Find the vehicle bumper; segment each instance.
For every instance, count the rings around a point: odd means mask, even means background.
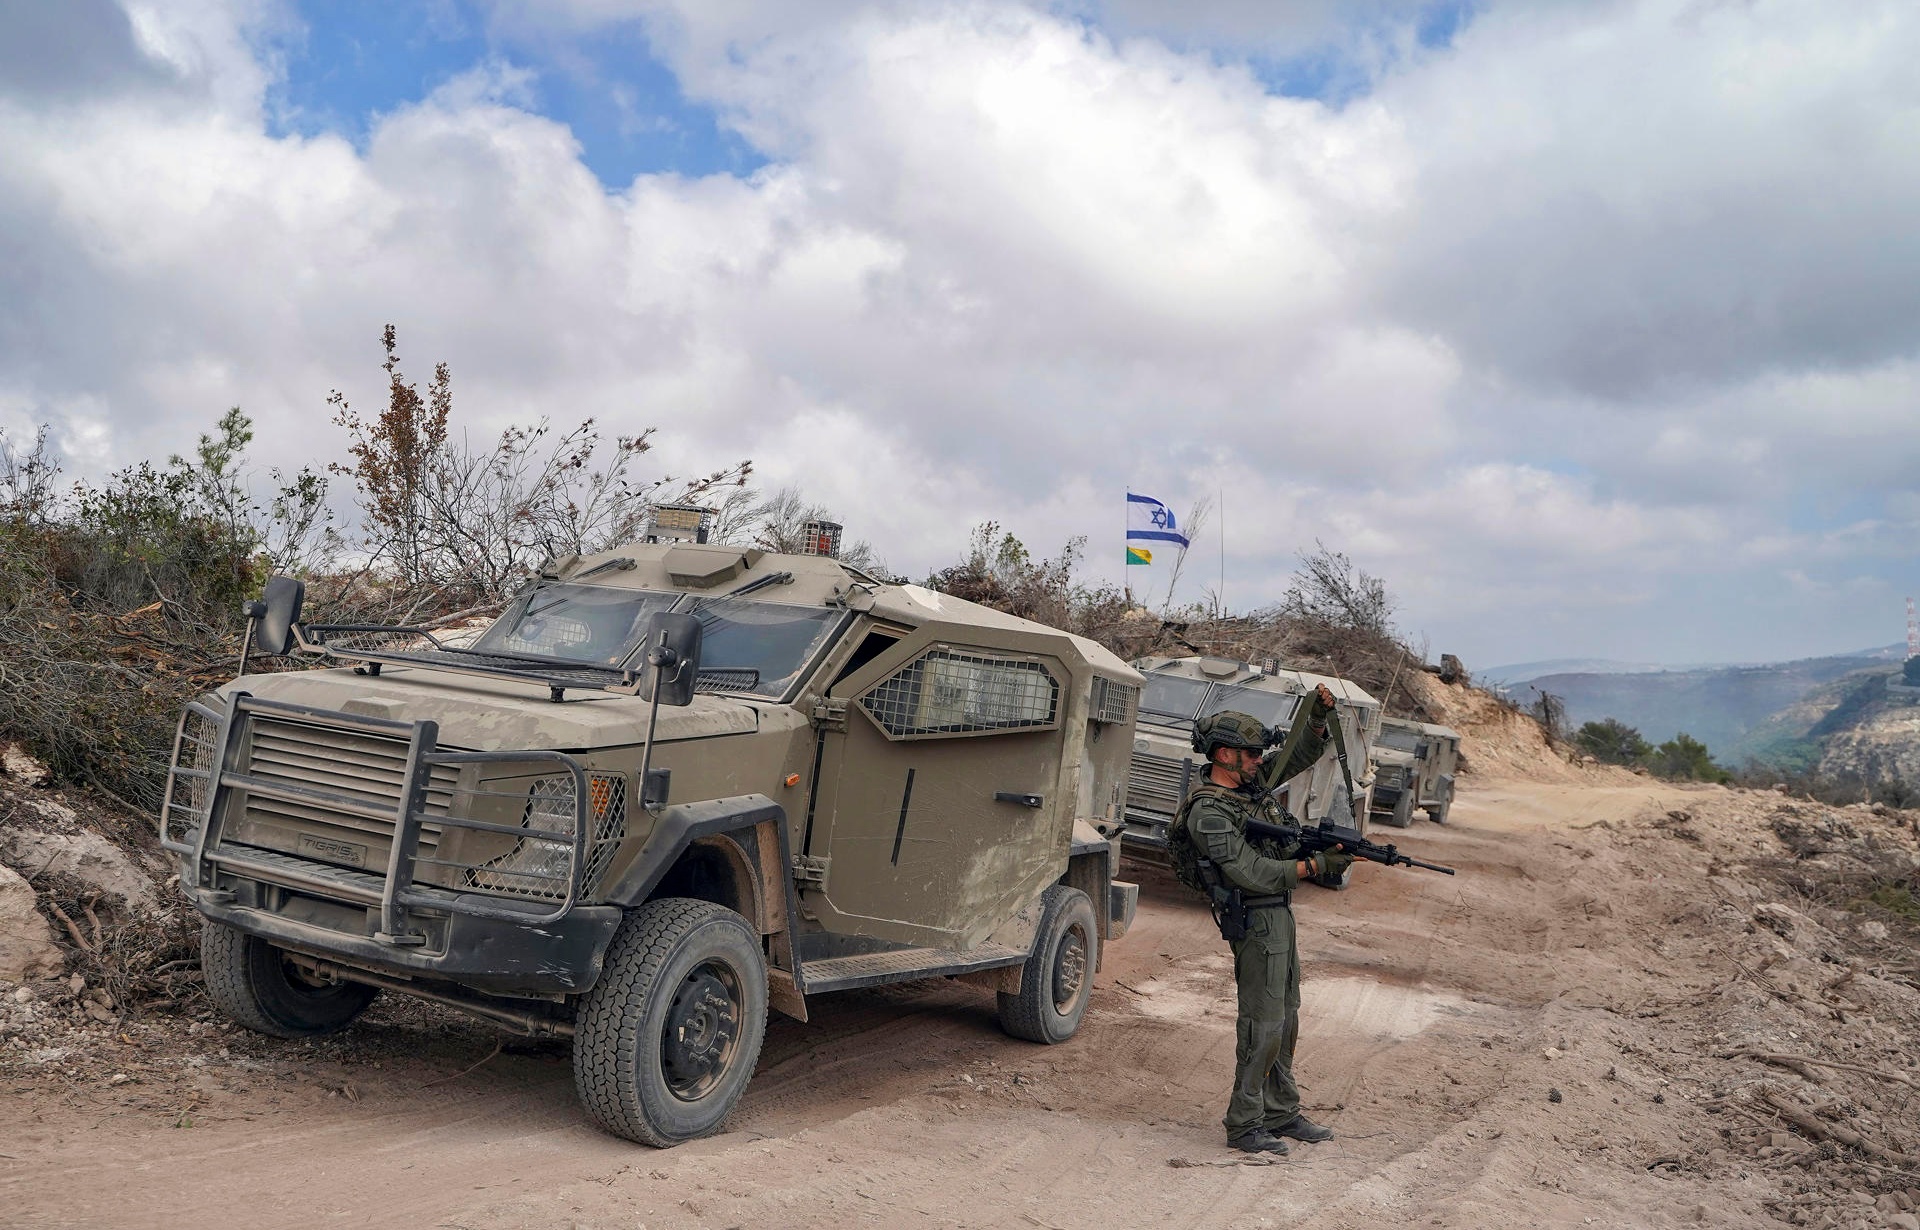
[[[1121,837],[1125,852],[1132,855],[1165,856],[1168,846],[1168,832],[1172,817],[1130,808],[1124,815]]]
[[[417,907],[409,912],[424,941],[413,947],[397,947],[373,937],[379,926],[379,910],[305,894],[278,885],[223,875],[217,887],[186,890],[203,916],[295,952],[389,975],[445,981],[502,997],[585,993],[598,979],[607,947],[624,914],[618,906],[578,905],[558,920],[537,921],[545,903],[528,903],[529,922],[515,922],[457,912],[463,898],[499,907],[501,898],[445,892],[447,910]]]

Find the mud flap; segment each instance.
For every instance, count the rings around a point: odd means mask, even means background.
[[[1136,914],[1140,887],[1135,882],[1113,881],[1109,883],[1106,939],[1117,939],[1126,935]]]
[[[805,995],[799,991],[790,972],[770,965],[768,969],[769,1006],[794,1020],[804,1023],[809,1020]]]

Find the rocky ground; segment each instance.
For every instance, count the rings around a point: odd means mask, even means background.
[[[0,784],[0,859],[28,882],[0,898],[38,907],[6,924],[14,977],[0,993],[0,1223],[24,1226],[176,1226],[245,1218],[260,1227],[342,1224],[510,1227],[826,1225],[1085,1227],[1156,1223],[1238,1227],[1799,1225],[1920,1229],[1920,974],[1914,954],[1920,813],[1824,806],[1770,792],[1681,788],[1568,764],[1498,705],[1457,689],[1446,720],[1466,732],[1470,771],[1450,822],[1383,836],[1461,870],[1458,877],[1369,867],[1349,892],[1307,894],[1299,909],[1308,986],[1299,1067],[1312,1111],[1341,1135],[1270,1163],[1227,1152],[1218,1123],[1232,1060],[1232,991],[1225,951],[1203,910],[1164,873],[1146,867],[1136,930],[1109,950],[1082,1033],[1059,1048],[1014,1043],[994,1028],[990,993],[944,981],[823,998],[810,1025],[774,1018],[757,1078],[725,1135],[667,1152],[644,1150],[594,1132],[573,1102],[566,1044],[513,1042],[483,1025],[386,996],[347,1034],[307,1045],[254,1037],[214,1019],[196,988],[190,925],[133,821],[46,789]]]

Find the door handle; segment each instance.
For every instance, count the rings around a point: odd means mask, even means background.
[[[1037,809],[1043,806],[1044,800],[1040,794],[1000,791],[995,793],[994,798],[996,802],[1009,803],[1029,808]]]

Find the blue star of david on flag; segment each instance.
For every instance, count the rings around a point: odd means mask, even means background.
[[[1126,536],[1128,541],[1147,541],[1170,542],[1182,548],[1189,547],[1189,539],[1179,530],[1174,513],[1162,502],[1153,498],[1129,492],[1127,496],[1128,504],[1128,524]]]

